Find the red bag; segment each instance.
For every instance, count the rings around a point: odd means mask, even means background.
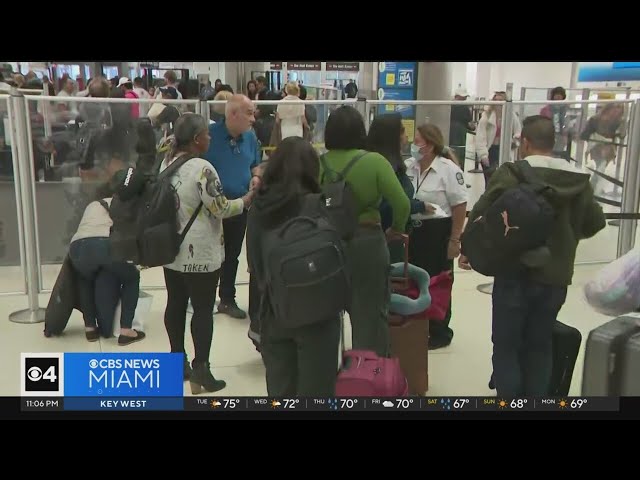
[[[427,310],[426,315],[430,320],[443,321],[450,305],[451,299],[453,280],[451,273],[451,271],[445,271],[436,276],[432,277],[430,281],[430,286],[429,290],[431,295],[432,301],[430,308]]]

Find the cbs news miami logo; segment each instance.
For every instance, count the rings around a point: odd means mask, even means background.
[[[172,353],[94,353],[21,353],[21,396],[29,397],[44,396],[103,397],[113,396],[120,397],[134,396],[147,397],[181,397],[183,393],[183,355]]]

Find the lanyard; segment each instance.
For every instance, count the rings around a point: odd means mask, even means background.
[[[431,170],[431,167],[429,167],[429,168],[424,176],[420,182],[420,173],[418,176],[416,183],[416,190],[414,194],[414,198],[417,196],[420,189],[422,185],[426,179]],[[419,180],[419,184],[418,182]]]

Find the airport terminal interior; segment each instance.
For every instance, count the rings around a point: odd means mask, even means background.
[[[466,105],[472,125],[465,131],[463,145],[449,145],[464,156],[461,163],[468,195],[467,212],[484,192],[486,182],[476,152],[475,129],[486,104],[499,91],[519,120],[539,113],[551,99],[554,87],[563,87],[566,110],[567,140],[563,150],[576,167],[603,173],[592,182],[605,213],[638,213],[638,196],[626,190],[638,190],[640,178],[625,178],[628,171],[637,175],[638,169],[628,166],[631,141],[640,142],[640,125],[633,125],[632,116],[640,95],[640,78],[621,81],[587,77],[593,65],[568,62],[533,63],[415,62],[217,62],[78,64],[7,62],[3,64],[0,94],[1,136],[0,191],[0,361],[17,366],[22,352],[169,352],[169,343],[163,320],[167,298],[162,267],[142,270],[140,288],[145,300],[139,303],[146,339],[123,348],[116,337],[87,342],[81,313],[75,309],[62,336],[44,337],[44,323],[12,320],[41,318],[48,300],[85,205],[91,181],[80,177],[74,164],[61,159],[62,151],[46,141],[65,129],[80,109],[91,104],[86,92],[91,78],[103,76],[116,91],[126,82],[146,91],[149,97],[105,98],[100,105],[139,104],[138,118],[152,114],[154,90],[164,92],[157,99],[203,116],[211,123],[221,118],[227,98],[218,95],[216,80],[236,93],[252,94],[247,85],[259,78],[266,79],[268,91],[281,92],[290,81],[306,87],[307,99],[319,113],[311,142],[320,153],[324,152],[324,128],[328,117],[342,104],[350,104],[362,114],[367,127],[376,116],[391,112],[400,113],[410,144],[419,125],[434,122],[451,139],[452,106]],[[428,394],[435,396],[466,395],[496,395],[488,385],[492,372],[491,311],[491,278],[459,268],[455,261],[455,280],[452,292],[452,344],[428,352]],[[636,220],[608,220],[607,226],[594,237],[579,243],[573,281],[558,319],[580,330],[583,339],[569,394],[580,395],[583,369],[584,341],[591,330],[611,319],[591,309],[583,292],[584,285],[607,264],[638,245]],[[248,336],[249,321],[216,312],[210,360],[213,374],[227,383],[220,396],[266,396],[267,392],[263,359]],[[615,160],[601,167],[587,155],[588,144],[579,137],[588,120],[616,101],[620,107],[621,134],[613,145]],[[243,311],[249,308],[249,277],[245,244],[239,257],[236,303]],[[20,389],[20,369],[7,367],[0,379],[0,396],[18,396]],[[351,339],[348,313],[344,316],[345,347],[349,348]],[[512,152],[501,149],[500,164],[518,155],[516,145]],[[168,89],[166,72],[174,72],[176,88]],[[188,358],[193,358],[193,345],[187,332],[186,345]],[[11,315],[25,309],[32,311],[22,316]],[[185,395],[193,394],[185,381]],[[403,158],[411,156],[407,145]],[[267,105],[270,97],[256,105]]]

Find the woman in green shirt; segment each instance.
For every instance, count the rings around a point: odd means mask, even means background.
[[[350,186],[355,196],[359,223],[356,233],[349,241],[347,248],[348,259],[352,272],[352,297],[349,312],[352,328],[352,348],[362,350],[371,350],[382,356],[389,356],[388,308],[390,297],[389,272],[390,261],[385,234],[381,227],[380,204],[383,197],[391,206],[393,222],[386,232],[387,237],[395,237],[405,232],[410,209],[410,203],[390,163],[381,154],[370,152],[363,155],[347,173],[345,180]],[[353,158],[361,154],[366,145],[366,131],[363,119],[357,110],[347,105],[335,110],[328,119],[325,129],[325,145],[328,151],[324,156],[324,163],[330,171],[341,173]],[[320,185],[329,181],[321,163],[320,170]]]

